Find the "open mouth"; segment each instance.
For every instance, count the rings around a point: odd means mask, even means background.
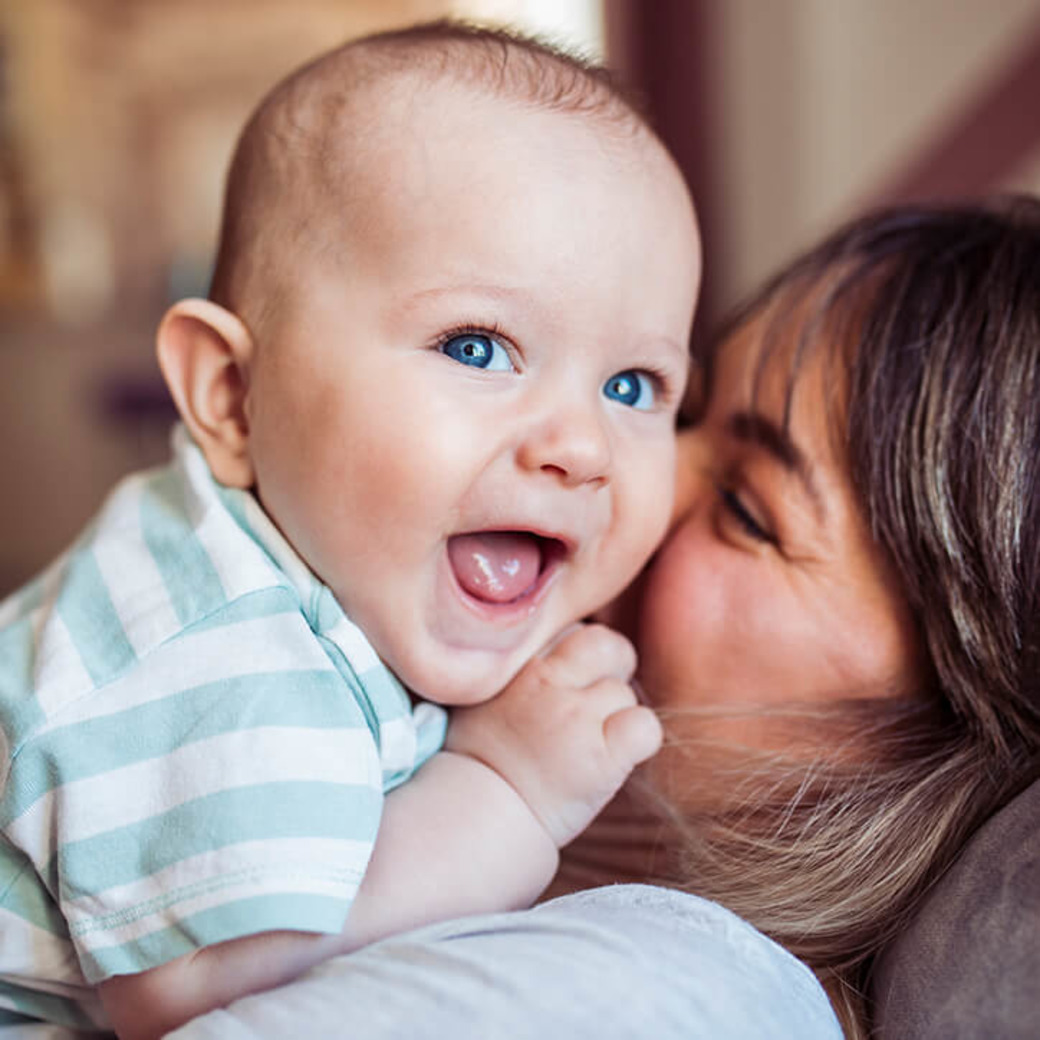
[[[531,597],[543,586],[556,563],[566,555],[568,547],[559,539],[531,532],[518,531],[480,531],[452,536],[448,542],[448,556],[458,584],[471,597],[483,603],[495,605],[515,604]]]

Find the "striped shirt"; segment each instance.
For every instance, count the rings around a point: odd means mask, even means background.
[[[425,703],[416,707],[336,601],[285,541],[250,493],[219,486],[183,428],[175,430],[173,464],[123,480],[76,544],[31,584],[0,605],[0,988],[0,1010],[75,1027],[104,1021],[92,986],[111,975],[141,972],[203,946],[257,932],[286,929],[331,933],[340,931],[372,851],[385,792],[405,779],[441,745],[446,722],[444,710]]]

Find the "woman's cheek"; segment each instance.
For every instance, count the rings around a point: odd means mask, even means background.
[[[686,692],[699,668],[698,653],[703,641],[701,618],[706,588],[699,586],[695,558],[681,538],[674,536],[668,540],[634,590],[636,594],[628,604],[635,632],[641,680],[656,704],[671,701],[681,690]]]

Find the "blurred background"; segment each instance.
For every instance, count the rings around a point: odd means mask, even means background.
[[[764,275],[838,221],[882,200],[958,197],[1005,189],[1040,191],[1040,0],[380,0],[0,0],[0,595],[28,577],[70,540],[120,474],[165,459],[172,413],[153,358],[153,329],[169,301],[206,291],[217,228],[224,171],[238,129],[254,103],[280,76],[309,57],[354,35],[447,14],[518,26],[607,61],[642,95],[657,127],[675,153],[695,192],[706,240],[707,272],[698,328],[705,328]]]

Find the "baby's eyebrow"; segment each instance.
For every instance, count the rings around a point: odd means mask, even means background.
[[[731,436],[740,441],[753,444],[763,450],[780,464],[784,469],[797,477],[822,523],[827,515],[826,505],[817,483],[813,467],[807,456],[786,430],[762,414],[753,412],[738,412],[731,415],[727,423],[727,428]]]
[[[431,287],[418,290],[405,298],[401,306],[406,308],[418,306],[425,301],[438,299],[442,297],[459,295],[482,296],[497,299],[510,299],[523,298],[527,295],[524,289],[490,283],[463,282],[462,283]]]

